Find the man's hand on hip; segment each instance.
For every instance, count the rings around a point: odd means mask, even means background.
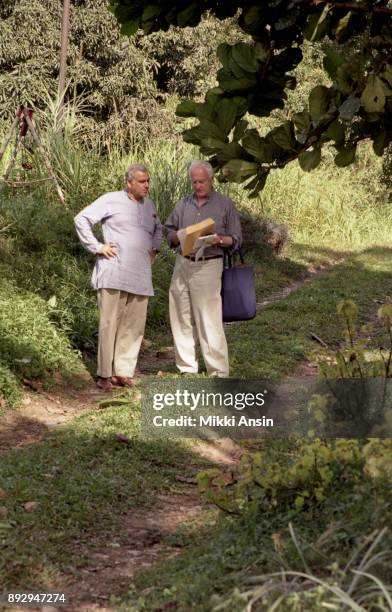
[[[97,255],[101,255],[108,259],[109,259],[116,256],[117,254],[116,250],[118,246],[114,243],[107,243],[109,244],[104,244],[102,248],[97,254]]]
[[[151,265],[153,265],[155,261],[157,252],[154,250],[153,250],[149,252],[150,255]]]

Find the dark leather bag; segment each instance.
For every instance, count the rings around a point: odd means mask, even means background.
[[[222,275],[222,290],[221,288],[223,321],[225,322],[244,321],[249,320],[254,318],[256,314],[256,296],[254,282],[254,275],[253,268],[245,264],[243,255],[241,249],[237,249],[240,259],[240,265],[233,265],[233,258],[230,252],[226,250],[224,252],[224,269]]]

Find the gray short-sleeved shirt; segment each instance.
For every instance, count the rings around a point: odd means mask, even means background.
[[[235,248],[240,245],[242,241],[242,235],[240,221],[238,213],[232,200],[218,192],[214,190],[210,194],[206,203],[198,208],[194,194],[189,195],[180,200],[166,221],[165,226],[169,231],[176,231],[211,217],[215,222],[215,230],[218,235],[229,235],[233,237],[233,244]],[[213,246],[205,249],[204,255],[208,257],[222,253],[221,247]]]
[[[102,227],[104,243],[116,243],[116,256],[109,259],[98,255],[91,281],[94,289],[106,288],[123,290],[137,295],[150,296],[154,295],[152,283],[150,252],[154,249],[159,250],[162,237],[162,229],[153,202],[145,197],[139,202],[130,198],[125,190],[105,194],[81,211],[75,218],[75,225],[80,241],[87,250],[97,255],[104,245],[95,238],[91,227],[100,222]]]

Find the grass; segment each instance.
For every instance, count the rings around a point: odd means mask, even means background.
[[[27,587],[47,590],[52,582],[63,572],[77,576],[80,569],[88,563],[88,556],[80,555],[74,549],[83,546],[90,551],[105,545],[120,532],[126,514],[141,508],[152,507],[157,493],[169,492],[176,482],[175,477],[179,472],[185,476],[204,463],[180,442],[155,441],[150,443],[139,437],[139,404],[134,393],[126,405],[88,412],[73,421],[71,425],[51,434],[43,441],[3,455],[0,466],[1,506],[7,510],[6,518],[0,520],[0,538],[2,549],[0,564],[1,590]],[[116,440],[116,433],[125,434],[131,440],[128,445]],[[38,504],[33,512],[26,510],[25,504],[32,501]]]
[[[392,246],[370,248],[361,253],[349,257],[327,274],[315,279],[285,299],[260,310],[254,320],[229,326],[227,332],[231,360],[232,376],[243,378],[278,378],[292,372],[296,365],[305,359],[311,359],[315,345],[309,336],[314,333],[334,346],[341,340],[340,323],[336,314],[337,303],[343,299],[352,299],[359,307],[363,317],[371,316],[377,308],[377,301],[392,295],[392,279],[389,272],[392,260]],[[260,339],[255,344],[255,338]]]
[[[173,607],[181,611],[192,610],[207,612],[224,609],[238,612],[247,610],[268,611],[281,593],[297,592],[298,596],[291,599],[288,606],[276,609],[305,611],[326,609],[330,601],[328,589],[323,592],[314,592],[307,598],[308,587],[297,582],[290,585],[290,572],[301,572],[316,577],[326,584],[336,584],[337,579],[346,589],[353,577],[348,568],[359,569],[357,556],[360,560],[377,535],[369,532],[369,515],[372,514],[372,531],[377,526],[379,530],[389,525],[391,520],[390,491],[386,481],[382,484],[365,479],[353,487],[349,483],[337,482],[335,489],[323,503],[316,503],[302,510],[288,509],[282,504],[263,509],[253,514],[245,514],[241,519],[222,516],[214,525],[206,525],[204,531],[188,538],[188,546],[184,553],[139,576],[130,594],[123,599],[119,609],[124,611],[149,610]],[[382,558],[374,559],[371,570],[388,586],[389,563],[386,555],[384,563]],[[256,593],[254,583],[261,586],[268,581],[272,588],[255,608],[245,607]],[[390,533],[387,529],[378,541],[377,553],[390,554],[392,542]],[[300,605],[303,600],[309,603],[309,607]],[[265,442],[267,453],[269,443]]]

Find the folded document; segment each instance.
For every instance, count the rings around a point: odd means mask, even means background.
[[[191,225],[183,229],[177,231],[177,235],[179,239],[181,247],[181,253],[185,256],[198,252],[202,247],[203,251],[205,247],[212,244],[215,230],[215,223],[213,219],[209,218],[196,224]],[[198,240],[202,242],[197,243]]]

